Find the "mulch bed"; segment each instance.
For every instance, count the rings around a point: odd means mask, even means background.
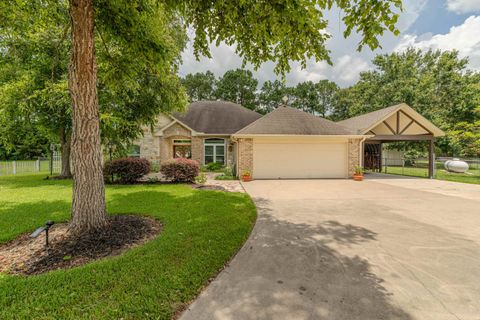
[[[133,215],[116,215],[109,217],[109,222],[107,227],[98,232],[85,233],[80,236],[75,236],[69,233],[68,224],[56,224],[50,230],[50,238],[48,251],[45,247],[45,237],[43,232],[39,237],[32,239],[29,234],[25,234],[10,242],[0,246],[0,272],[5,272],[13,274],[34,275],[57,269],[63,269],[81,265],[106,257],[118,255],[130,248],[137,246],[155,238],[161,232],[161,224],[154,219],[148,217]]]
[[[211,190],[224,191],[228,191],[227,189],[221,186],[215,185],[206,185],[192,184],[191,187],[195,189],[206,190]]]

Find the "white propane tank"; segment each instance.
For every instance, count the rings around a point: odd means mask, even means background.
[[[469,167],[468,163],[457,158],[453,158],[452,160],[447,160],[444,164],[445,169],[450,172],[461,173],[465,173],[469,168]]]

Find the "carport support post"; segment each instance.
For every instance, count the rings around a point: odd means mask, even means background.
[[[429,160],[428,177],[431,179],[435,178],[434,177],[434,168],[435,162],[434,143],[434,138],[433,138],[429,140]]]

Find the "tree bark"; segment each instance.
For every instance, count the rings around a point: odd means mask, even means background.
[[[61,166],[61,170],[60,177],[63,178],[67,179],[72,177],[71,166],[70,162],[71,150],[71,135],[67,130],[66,128],[61,128],[60,131],[60,140],[62,159]]]
[[[76,234],[92,230],[98,230],[105,226],[107,222],[104,184],[101,155],[99,113],[97,91],[96,85],[97,79],[97,70],[95,56],[94,29],[94,9],[93,0],[70,0],[70,14],[72,29],[72,40],[71,59],[69,73],[69,88],[72,101],[73,117],[71,152],[71,163],[73,171],[73,187],[72,218],[69,229]]]

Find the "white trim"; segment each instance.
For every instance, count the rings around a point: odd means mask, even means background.
[[[192,143],[191,139],[172,139],[172,145],[175,146],[177,145],[178,146],[192,145]],[[190,141],[188,142],[175,142],[177,141]]]
[[[438,137],[446,135],[444,131],[437,127],[430,121],[424,117],[419,113],[405,103],[401,103],[403,104],[399,104],[397,108],[393,109],[393,111],[389,113],[371,126],[362,130],[365,134],[379,125],[384,121],[385,121],[393,115],[400,111],[404,112],[414,119],[416,121],[431,131],[430,133],[435,137]]]
[[[207,137],[210,138],[214,137],[225,138],[229,138],[233,135],[232,134],[218,133],[209,133],[197,132],[196,135],[197,136]]]

